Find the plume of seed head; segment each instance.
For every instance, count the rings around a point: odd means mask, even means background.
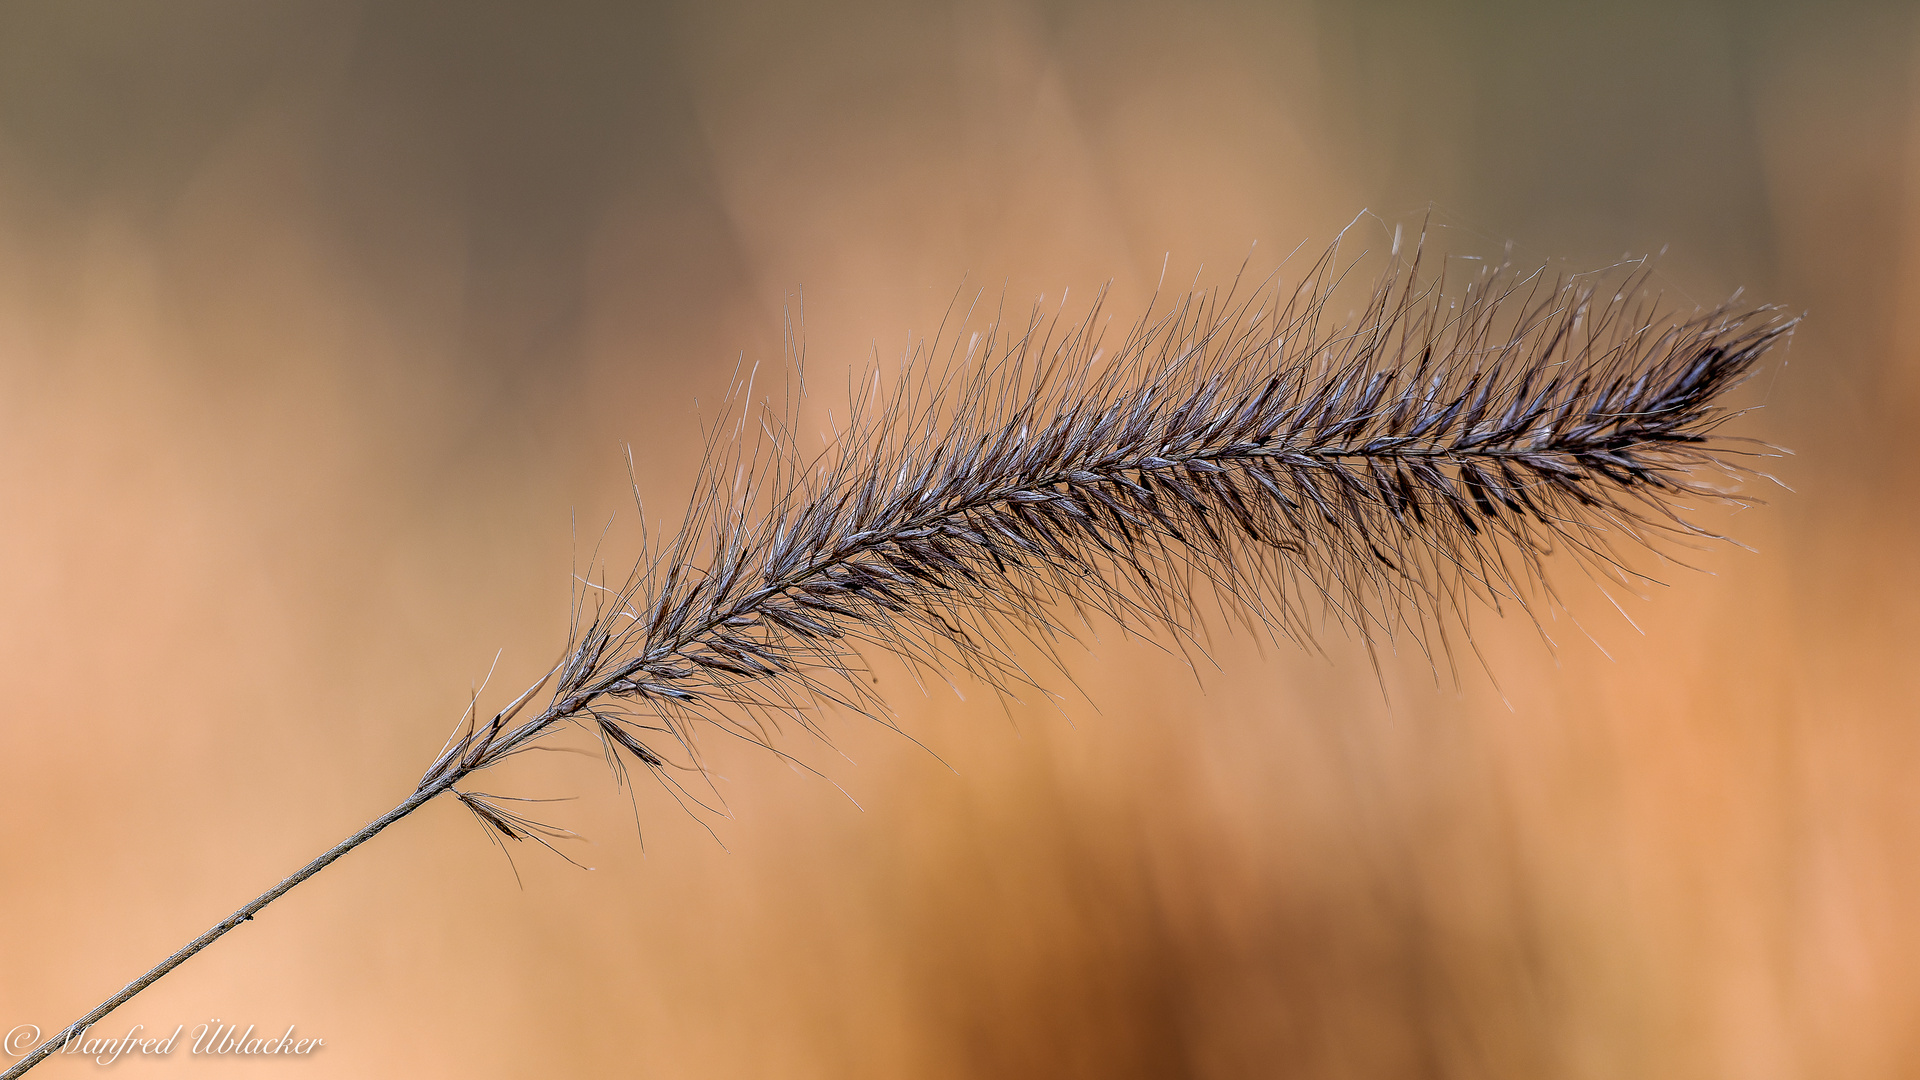
[[[1164,642],[1193,643],[1205,604],[1302,643],[1328,622],[1377,645],[1409,638],[1435,658],[1468,626],[1471,607],[1554,603],[1544,561],[1562,551],[1597,574],[1633,585],[1628,549],[1724,539],[1685,517],[1688,503],[1741,498],[1718,484],[1740,477],[1754,448],[1715,434],[1732,414],[1722,400],[1794,323],[1773,309],[1721,308],[1676,318],[1648,291],[1645,270],[1555,280],[1493,268],[1474,274],[1457,297],[1413,263],[1394,266],[1345,319],[1330,311],[1341,269],[1329,252],[1295,289],[1276,284],[1179,296],[1109,343],[1099,299],[1078,323],[1041,315],[917,348],[887,385],[871,371],[821,451],[804,451],[795,407],[754,409],[758,438],[723,433],[711,443],[694,503],[679,533],[652,546],[623,587],[591,591],[544,712],[518,719],[532,693],[451,745],[422,783],[488,766],[563,723],[589,726],[624,780],[628,760],[658,773],[672,760],[693,760],[701,721],[764,745],[783,716],[811,729],[822,701],[881,718],[889,714],[860,673],[877,652],[943,678],[962,674],[1004,691],[1037,684],[1025,664],[1102,620]]]

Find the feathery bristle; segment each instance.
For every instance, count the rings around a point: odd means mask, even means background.
[[[1021,663],[1022,642],[1047,650],[1097,614],[1137,633],[1191,637],[1206,598],[1297,641],[1324,615],[1373,644],[1410,634],[1431,657],[1445,653],[1449,622],[1465,627],[1470,599],[1495,605],[1551,598],[1543,560],[1561,549],[1615,581],[1636,580],[1619,547],[1721,539],[1682,516],[1682,499],[1741,500],[1702,479],[1745,472],[1716,430],[1731,415],[1720,400],[1794,324],[1774,310],[1719,309],[1678,320],[1663,316],[1642,271],[1557,281],[1484,269],[1455,300],[1411,263],[1386,273],[1355,317],[1331,327],[1327,309],[1340,270],[1330,251],[1299,289],[1190,294],[1136,324],[1112,352],[1103,351],[1099,304],[1077,325],[1033,315],[1021,326],[917,350],[884,396],[875,375],[824,455],[802,455],[788,415],[762,405],[760,440],[716,440],[682,531],[644,558],[624,587],[582,615],[548,710],[514,728],[478,728],[435,767],[483,768],[588,708],[605,747],[660,772],[662,753],[622,725],[645,715],[691,759],[697,719],[765,744],[768,717],[809,718],[823,700],[874,716],[885,712],[859,671],[861,650],[879,650],[941,674],[962,672],[1001,690],[1035,683]]]

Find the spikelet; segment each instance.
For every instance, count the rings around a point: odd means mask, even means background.
[[[1104,348],[1100,303],[1078,324],[1042,316],[914,351],[888,390],[869,379],[825,454],[803,454],[788,412],[761,405],[756,440],[716,440],[683,528],[647,554],[624,585],[583,606],[548,709],[514,727],[525,701],[459,739],[423,778],[422,788],[494,763],[567,720],[590,724],[614,763],[624,755],[660,775],[672,756],[693,764],[700,720],[771,746],[770,721],[787,715],[807,726],[822,701],[880,718],[888,714],[859,673],[874,650],[943,676],[964,674],[1003,691],[1036,683],[1021,663],[1025,643],[1045,652],[1101,618],[1140,634],[1190,640],[1205,600],[1296,641],[1328,617],[1370,644],[1409,636],[1437,657],[1477,604],[1531,606],[1552,598],[1543,562],[1560,550],[1618,582],[1637,580],[1623,549],[1723,540],[1682,516],[1685,501],[1742,499],[1712,482],[1742,476],[1745,451],[1715,433],[1730,414],[1721,399],[1795,323],[1775,310],[1722,308],[1674,319],[1646,294],[1646,270],[1561,280],[1483,269],[1456,299],[1412,263],[1392,267],[1350,319],[1328,318],[1340,268],[1330,251],[1298,287],[1188,294],[1134,325],[1115,349]]]

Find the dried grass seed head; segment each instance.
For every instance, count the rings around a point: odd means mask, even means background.
[[[1750,448],[1719,436],[1726,394],[1795,323],[1775,310],[1721,308],[1675,319],[1646,291],[1647,271],[1553,279],[1484,268],[1454,298],[1414,262],[1392,266],[1348,320],[1328,318],[1342,269],[1330,251],[1298,286],[1190,293],[1152,311],[1108,349],[1099,299],[1079,323],[1041,315],[923,344],[884,388],[877,372],[857,384],[851,412],[823,453],[803,452],[794,408],[748,403],[732,431],[717,425],[684,526],[647,552],[623,586],[585,600],[548,710],[516,727],[479,728],[451,757],[462,773],[494,763],[563,721],[590,719],[610,756],[623,752],[659,775],[674,755],[697,765],[697,722],[767,746],[781,717],[818,731],[812,716],[823,701],[884,720],[888,712],[859,673],[874,649],[942,678],[961,673],[1003,691],[1038,685],[1023,644],[1058,664],[1055,646],[1098,618],[1160,640],[1191,644],[1207,602],[1304,644],[1327,618],[1373,644],[1409,637],[1437,658],[1477,604],[1554,602],[1543,561],[1565,550],[1604,578],[1635,583],[1624,549],[1723,539],[1681,515],[1687,499],[1742,501],[1710,480],[1743,475]]]

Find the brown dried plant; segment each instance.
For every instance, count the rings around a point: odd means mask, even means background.
[[[1688,500],[1747,501],[1719,484],[1751,473],[1744,460],[1766,447],[1721,437],[1726,394],[1795,323],[1774,309],[1724,307],[1676,319],[1648,291],[1644,266],[1556,280],[1492,267],[1473,273],[1458,296],[1420,274],[1419,257],[1388,270],[1349,318],[1329,318],[1343,269],[1331,251],[1297,285],[1192,293],[1150,313],[1109,346],[1098,300],[1078,323],[1033,313],[1022,324],[944,335],[912,353],[888,387],[870,371],[823,452],[803,451],[795,407],[754,406],[748,390],[731,433],[716,424],[690,511],[678,532],[648,548],[624,583],[578,588],[572,640],[550,674],[483,723],[471,712],[407,799],[162,962],[0,1075],[14,1077],[291,888],[431,799],[451,792],[499,839],[547,841],[562,834],[459,784],[564,728],[592,732],[621,782],[637,763],[684,797],[677,770],[699,768],[702,731],[718,729],[767,746],[786,717],[815,732],[822,703],[883,720],[890,715],[861,675],[867,656],[889,655],[939,677],[966,676],[1005,692],[1039,685],[1022,662],[1101,620],[1173,645],[1194,643],[1203,603],[1305,644],[1322,618],[1374,645],[1410,638],[1437,663],[1478,602],[1533,611],[1555,599],[1542,563],[1562,551],[1602,578],[1638,585],[1622,550],[1725,539],[1682,516]]]

